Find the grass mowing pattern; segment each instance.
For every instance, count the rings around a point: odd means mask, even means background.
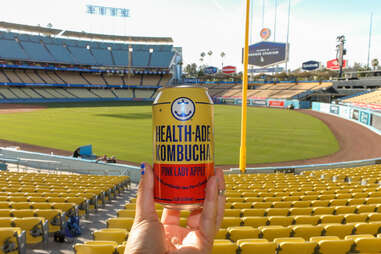
[[[151,106],[146,103],[132,103],[119,102],[115,103],[94,103],[48,104],[49,108],[38,111],[25,113],[5,114],[0,115],[0,139],[8,140],[72,151],[78,146],[92,144],[95,154],[100,155],[104,154],[113,155],[120,159],[135,162],[152,161],[151,112]],[[310,116],[295,111],[261,108],[248,108],[247,164],[297,160],[318,157],[334,153],[339,150],[339,146],[334,136],[327,126],[319,120]],[[240,107],[224,105],[215,105],[215,146],[216,164],[238,164],[240,141]]]

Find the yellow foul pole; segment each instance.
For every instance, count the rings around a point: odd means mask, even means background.
[[[241,136],[240,159],[240,169],[243,174],[246,169],[246,147],[247,125],[247,100],[248,78],[248,64],[249,42],[249,28],[250,0],[246,0],[246,9],[245,36],[245,40],[244,57],[243,62],[244,68],[242,82],[242,107],[241,130]]]

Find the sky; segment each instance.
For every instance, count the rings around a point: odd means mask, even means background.
[[[97,33],[136,36],[149,36],[172,37],[175,45],[183,48],[183,60],[185,65],[193,63],[200,64],[200,54],[211,50],[214,54],[205,57],[204,64],[219,67],[223,64],[237,66],[238,70],[242,70],[241,54],[244,43],[245,0],[67,0],[63,1],[53,0],[14,0],[10,1],[2,1],[0,12],[1,21],[45,26],[50,22],[54,28]],[[346,36],[347,59],[350,66],[357,62],[367,64],[369,38],[370,16],[373,12],[373,24],[371,44],[370,59],[376,58],[381,59],[381,47],[377,47],[381,42],[381,0],[291,0],[289,37],[290,49],[288,66],[292,69],[299,68],[304,61],[314,60],[319,61],[323,64],[336,57],[336,37],[341,34]],[[263,27],[271,29],[272,35],[269,41],[283,42],[287,41],[288,7],[288,0],[251,0],[250,37],[250,44],[262,41],[258,33]],[[86,7],[89,4],[111,7],[126,8],[130,10],[130,18],[109,17],[86,14]],[[225,52],[226,56],[221,60],[220,53]],[[274,8],[276,1],[278,8]],[[275,17],[277,21],[274,27]]]

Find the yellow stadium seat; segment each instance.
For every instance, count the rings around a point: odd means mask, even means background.
[[[28,202],[28,198],[27,197],[15,196],[10,196],[9,199],[9,201],[14,202]]]
[[[99,240],[104,241],[104,240],[109,241],[114,241],[118,243],[119,244],[121,244],[127,240],[128,235],[128,231],[127,229],[117,228],[104,228],[106,229],[97,230],[93,232],[94,240],[99,241]]]
[[[324,226],[325,233],[323,233],[327,236],[337,236],[342,239],[346,236],[352,234],[354,230],[354,225],[348,224],[329,224]]]
[[[48,220],[49,226],[48,228],[49,232],[55,232],[60,231],[63,227],[63,222],[61,210],[55,209],[36,209],[35,212],[36,216],[41,217],[42,217]]]
[[[134,218],[135,216],[135,210],[129,209],[128,210],[126,209],[124,210],[118,210],[117,212],[117,216],[120,217],[129,217]]]
[[[312,215],[313,216],[304,215],[300,215],[298,216],[294,216],[294,224],[298,225],[303,224],[317,225],[320,220],[320,216]]]
[[[301,237],[286,237],[282,238],[277,238],[273,239],[273,242],[279,245],[280,244],[284,242],[305,242],[305,239]]]
[[[136,203],[126,203],[124,208],[126,209],[135,210],[136,208]]]
[[[291,208],[292,206],[292,202],[286,201],[281,201],[283,202],[277,201],[275,202],[273,202],[272,205],[273,208]]]
[[[241,210],[239,209],[225,209],[224,212],[224,216],[229,217],[240,217],[241,215]]]
[[[66,213],[67,217],[68,216],[71,214],[72,214],[76,213],[75,208],[75,203],[52,203],[52,208],[54,209],[58,209]]]
[[[97,245],[87,244],[75,244],[74,247],[75,253],[78,254],[114,254],[115,252],[116,247],[112,244],[101,244]]]
[[[362,234],[360,235],[349,235],[345,236],[344,240],[345,239],[346,240],[350,239],[348,240],[353,240],[365,238],[375,238],[374,235],[370,234]]]
[[[232,209],[232,202],[225,202],[225,209]],[[126,208],[127,208],[127,207],[126,206]],[[131,208],[130,207],[130,209],[131,209]]]
[[[32,244],[44,242],[46,243],[48,239],[48,230],[47,222],[44,218],[36,217],[26,217],[24,218],[15,218],[13,221],[16,227],[20,227],[21,229],[26,231],[26,243],[28,244]]]
[[[66,202],[66,198],[64,197],[48,197],[47,200],[49,202],[60,203],[64,203]]]
[[[335,240],[339,240],[341,239],[337,236],[313,236],[315,237],[310,237],[310,242],[316,242],[325,241],[330,240],[328,241]]]
[[[294,253],[303,254],[314,254],[317,247],[317,243],[313,242],[283,242],[279,244],[279,249],[277,253],[280,254],[296,254]]]
[[[238,203],[246,202],[245,199],[246,198],[240,197],[228,197],[227,195],[226,200],[226,202],[240,202]]]
[[[363,193],[359,192],[357,193],[353,193],[352,197],[354,198],[358,198],[356,199],[361,198],[367,198],[368,197],[368,193]]]
[[[291,201],[293,204],[293,201],[299,201],[300,197],[299,199],[299,196],[284,196],[282,199],[282,201]]]
[[[366,222],[368,218],[368,215],[366,214],[345,214],[344,216],[346,224],[347,223],[362,222]]]
[[[230,227],[239,226],[241,225],[241,219],[238,217],[224,217],[222,221],[221,226],[222,228],[226,228]]]
[[[314,208],[313,209],[313,214],[316,215],[324,215],[333,214],[334,212],[334,208],[332,207],[316,207]]]
[[[338,193],[340,194],[336,194],[336,199],[340,199],[347,200],[352,198],[352,194],[348,193]]]
[[[236,241],[237,246],[239,246],[244,243],[261,243],[270,242],[266,239],[260,238],[261,239],[257,238],[252,238],[248,239],[240,239]]]
[[[236,227],[231,227],[227,228],[228,236],[232,241],[236,241],[240,239],[254,238],[258,238],[260,231],[256,228],[249,226],[240,226]]]
[[[323,226],[317,225],[294,225],[289,227],[292,229],[292,236],[295,237],[301,237],[305,239],[306,241],[310,239],[310,237],[317,236],[321,236],[324,229]]]
[[[227,229],[225,228],[220,228],[216,234],[214,238],[215,239],[226,239],[227,233]]]
[[[367,198],[366,200],[366,204],[381,204],[381,197],[377,197],[373,198]]]
[[[212,254],[222,254],[220,253],[229,254],[236,254],[237,246],[237,245],[232,242],[228,240],[215,240],[213,244]]]
[[[266,211],[267,216],[287,216],[289,212],[290,211],[286,208],[267,208]]]
[[[243,254],[251,254],[255,253],[266,254],[275,254],[277,246],[276,243],[270,242],[253,242],[255,243],[247,242],[242,242],[239,247],[241,251],[240,253]]]
[[[21,228],[15,227],[0,227],[0,247],[1,245],[0,253],[15,254],[21,253],[25,253],[25,234],[26,233],[22,232]]]
[[[31,204],[31,208],[36,209],[52,209],[52,203],[42,202],[32,202]]]
[[[369,213],[368,216],[370,222],[377,221],[381,221],[381,213]]]
[[[252,205],[253,208],[270,208],[272,206],[272,202],[253,202]]]
[[[348,199],[348,201],[347,205],[352,205],[350,206],[355,205],[361,205],[365,203],[365,198],[357,198],[359,199],[353,198],[355,199]]]
[[[255,216],[250,216],[246,217],[242,217],[242,221],[245,226],[251,226],[255,228],[260,227],[258,226],[263,226],[267,225],[268,221],[268,219],[267,217]]]
[[[5,201],[0,201],[0,209],[9,209],[11,205],[11,202]]]
[[[14,226],[13,220],[15,219],[11,217],[0,217],[0,228],[3,227],[10,227]]]
[[[240,210],[242,211],[242,216],[264,216],[265,212],[266,214],[266,209],[262,208],[263,209],[244,209]]]
[[[11,204],[11,208],[14,209],[30,209],[31,207],[31,203],[29,202],[12,202]]]
[[[319,200],[331,200],[336,198],[336,195],[334,194],[325,194],[323,195],[319,195]]]
[[[39,197],[35,196],[37,197],[28,197],[28,200],[31,202],[47,202],[47,198],[45,197]]]
[[[252,204],[251,203],[237,202],[233,202],[231,206],[233,210],[234,209],[240,209],[251,208],[252,206]]]
[[[290,216],[269,216],[268,219],[269,225],[273,225],[288,226],[292,224],[294,220],[294,218]]]
[[[281,201],[282,199],[282,197],[265,197],[264,200],[264,202],[272,202],[270,203],[277,201]]]
[[[311,215],[313,210],[311,207],[308,207],[304,208],[290,208],[289,210],[290,216],[301,215]]]
[[[289,237],[291,232],[291,229],[286,227],[280,226],[261,226],[259,228],[261,232],[262,238],[264,238],[270,241],[271,241],[276,238]]]
[[[321,215],[320,218],[320,223],[340,223],[340,224],[342,223],[344,219],[344,215]]]
[[[293,203],[293,207],[296,208],[303,208],[310,207],[311,205],[311,201],[294,201]]]
[[[0,217],[11,217],[12,213],[11,214],[11,209],[0,209]]]
[[[334,213],[338,215],[340,214],[344,214],[355,213],[356,209],[356,207],[354,206],[337,206],[335,207],[335,211]]]
[[[329,205],[329,200],[315,200],[311,201],[311,207],[328,207]]]
[[[256,202],[262,202],[263,200],[263,198],[259,197],[246,197],[244,198],[245,202],[251,203]]]
[[[133,224],[134,218],[122,217],[123,218],[118,217],[116,218],[111,218],[107,219],[106,223],[108,228],[120,228],[130,230]]]
[[[329,206],[343,206],[347,205],[348,201],[345,199],[333,199],[329,201]]]
[[[351,249],[354,242],[353,240],[323,240],[318,243],[319,253],[324,254],[347,254]]]
[[[380,225],[376,224],[368,223],[359,223],[355,224],[355,234],[370,234],[374,235],[378,233],[380,228]]]
[[[380,253],[381,251],[381,238],[359,238],[354,240],[355,242],[355,250],[361,253]]]
[[[12,213],[13,217],[17,217],[21,218],[26,217],[34,217],[35,215],[35,213],[33,209],[23,209],[17,210],[13,209],[11,213]]]

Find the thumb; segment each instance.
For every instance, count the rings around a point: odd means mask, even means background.
[[[139,222],[140,220],[154,219],[158,220],[158,217],[155,208],[154,200],[153,196],[154,184],[154,178],[152,168],[149,164],[145,163],[141,163],[141,177],[140,182],[138,188],[136,206],[135,221]]]

